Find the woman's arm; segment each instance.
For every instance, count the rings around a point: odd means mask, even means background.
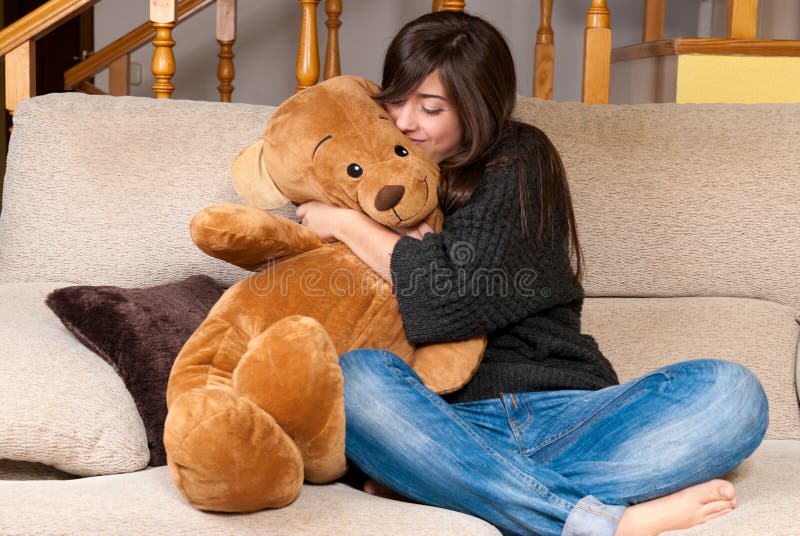
[[[432,229],[424,223],[416,227],[394,230],[389,229],[378,223],[365,214],[355,210],[330,205],[316,201],[311,201],[298,206],[296,213],[302,220],[302,224],[326,241],[338,240],[344,243],[365,263],[385,280],[391,284],[390,261],[392,251],[402,235],[419,238]]]

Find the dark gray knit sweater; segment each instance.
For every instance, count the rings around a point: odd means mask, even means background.
[[[405,236],[397,242],[391,257],[391,273],[407,337],[414,344],[459,340],[481,333],[489,334],[485,356],[474,378],[463,388],[446,398],[452,403],[492,398],[501,393],[572,389],[598,389],[618,383],[617,376],[592,337],[580,333],[580,316],[584,293],[582,287],[573,281],[564,240],[567,228],[564,218],[556,218],[551,233],[546,233],[541,247],[536,247],[535,232],[523,235],[521,222],[517,163],[488,166],[468,203],[447,217],[441,233],[428,233],[420,240]],[[544,134],[527,129],[521,136],[505,134],[490,161],[497,161],[518,151],[534,151],[535,137]]]

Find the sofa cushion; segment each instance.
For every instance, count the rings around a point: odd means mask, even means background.
[[[521,98],[517,110],[519,117],[540,127],[551,137],[562,157],[569,178],[579,233],[587,265],[585,285],[588,296],[735,296],[767,299],[800,308],[800,189],[797,184],[800,161],[800,108],[797,104],[719,105],[657,104],[628,106],[603,105],[589,106]]]
[[[497,535],[498,531],[483,521],[456,512],[369,496],[342,484],[319,486],[305,485],[296,501],[287,508],[242,515],[212,514],[193,509],[174,487],[166,466],[124,475],[115,475],[64,481],[0,482],[0,533],[95,534],[255,534],[318,535],[323,534],[396,535],[441,534]],[[736,484],[740,506],[730,514],[689,530],[664,533],[673,536],[733,535],[738,536],[795,536],[800,522],[800,509],[796,490],[800,488],[800,440],[767,440],[742,465],[727,476]]]
[[[46,464],[68,473],[79,475],[98,475],[139,470],[147,465],[149,454],[144,427],[133,400],[117,373],[97,355],[82,345],[64,327],[43,302],[49,292],[65,283],[21,283],[0,285],[0,362],[0,458]]]
[[[66,481],[0,482],[0,533],[117,535],[122,534],[188,534],[241,535],[253,534],[312,535],[448,535],[457,534],[495,536],[501,533],[482,520],[453,511],[375,497],[341,484],[318,486],[304,485],[297,500],[287,507],[276,510],[266,510],[251,514],[214,514],[194,509],[177,490],[165,466],[131,474],[106,476]]]
[[[60,93],[21,101],[14,115],[14,133],[10,141],[0,226],[0,282],[62,280],[73,284],[139,286],[169,283],[200,272],[228,284],[242,279],[246,272],[203,254],[189,239],[190,217],[206,206],[221,202],[240,202],[230,181],[230,166],[237,153],[261,136],[273,107],[263,106]],[[292,206],[277,213],[294,218]]]
[[[730,513],[706,523],[687,530],[665,532],[665,536],[797,536],[800,525],[800,498],[797,491],[800,487],[800,441],[788,440],[767,440],[757,449],[755,453],[727,476],[735,484],[737,491],[738,507]]]
[[[795,389],[795,355],[800,337],[800,315],[796,309],[769,301],[743,298],[685,297],[681,298],[587,298],[584,303],[582,330],[596,338],[601,349],[613,364],[623,382],[670,363],[699,358],[721,358],[744,364],[757,375],[763,384],[770,406],[770,422],[766,437],[780,439],[800,439],[800,415]]]
[[[183,345],[205,318],[211,308],[224,291],[213,279],[203,275],[196,275],[179,282],[142,288],[125,288],[110,286],[74,286],[57,289],[47,296],[46,303],[70,332],[117,371],[134,399],[146,430],[150,452],[149,466],[166,465],[166,454],[163,443],[164,423],[167,414],[166,391],[172,365]]]
[[[0,459],[0,480],[56,480],[73,479],[79,477],[58,470],[51,466],[35,462],[20,461],[5,459]]]

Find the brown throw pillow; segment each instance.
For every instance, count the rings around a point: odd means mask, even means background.
[[[55,290],[46,299],[46,303],[66,327],[84,344],[111,365],[121,377],[135,402],[146,430],[150,451],[150,467],[166,464],[166,455],[163,445],[163,428],[166,415],[166,387],[173,362],[185,342],[205,318],[210,309],[223,293],[223,288],[208,276],[196,275],[179,282],[146,288],[124,288],[109,286],[74,286]]]

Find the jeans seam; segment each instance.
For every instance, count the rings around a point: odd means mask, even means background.
[[[507,395],[501,395],[501,400],[503,409],[508,425],[510,428],[516,444],[517,446],[517,450],[520,454],[525,450],[525,446],[523,441],[519,432],[519,428],[512,422],[511,415],[508,408],[505,397]]]
[[[602,517],[615,525],[619,524],[618,523],[618,519],[610,515],[601,509],[597,509],[590,505],[584,504],[580,501],[576,506],[576,507],[595,515]]]
[[[518,478],[527,483],[543,498],[563,508],[568,514],[575,506],[554,493],[545,485],[536,479],[527,474],[506,459],[489,446],[481,437],[472,430],[470,426],[465,426],[460,417],[456,416],[455,422],[460,427],[468,434],[474,438],[486,451],[491,456],[497,461],[508,468],[512,473],[516,474]],[[428,399],[437,403],[441,398],[423,385],[424,389],[419,389],[420,381],[416,381],[412,378],[402,374],[391,364],[391,358],[395,356],[388,351],[382,348],[381,355],[395,377],[409,381],[415,389]]]
[[[524,422],[520,423],[518,419],[512,419],[512,415],[509,411],[505,396],[513,397],[513,394],[501,396],[502,405],[506,419],[517,446],[517,452],[523,456],[529,450],[526,445],[523,432],[534,420],[534,411],[529,401],[523,397],[516,398],[517,402],[524,412],[525,416]]]

